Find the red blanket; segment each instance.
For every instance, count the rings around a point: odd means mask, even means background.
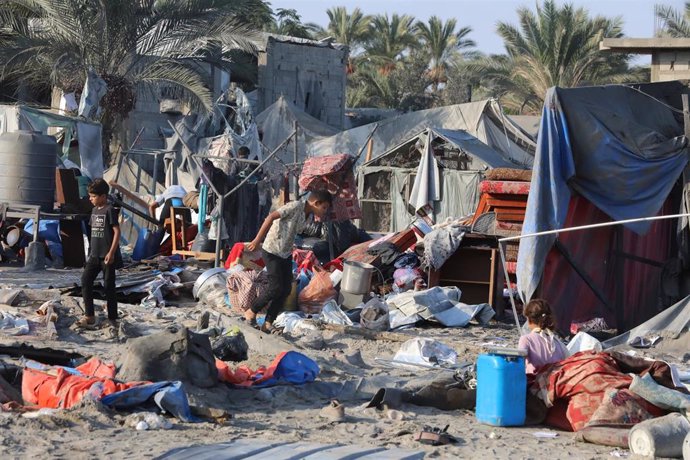
[[[585,427],[590,421],[603,402],[611,402],[605,396],[609,390],[626,390],[614,399],[614,403],[626,404],[630,408],[634,403],[636,407],[625,412],[637,411],[641,408],[654,415],[663,413],[659,409],[627,391],[632,380],[630,376],[621,372],[616,362],[609,354],[589,351],[578,353],[562,361],[543,368],[537,375],[532,387],[539,392],[540,396],[552,406],[551,413],[547,418],[547,425],[551,421],[560,428],[578,431]],[[611,424],[621,425],[625,424],[625,415],[621,410],[619,424],[613,418],[598,414],[597,419],[607,418]],[[558,420],[557,412],[562,415],[564,409],[566,420]]]
[[[334,220],[341,221],[355,219],[360,219],[362,214],[357,197],[355,180],[352,165],[354,158],[347,154],[334,154],[306,159],[299,180],[300,189],[309,191],[318,190],[326,190],[334,196],[331,208]]]
[[[493,181],[487,180],[480,183],[480,192],[484,193],[497,194],[526,195],[528,195],[530,190],[530,182],[506,181]]]

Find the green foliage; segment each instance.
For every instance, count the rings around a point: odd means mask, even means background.
[[[690,2],[685,2],[684,11],[682,12],[669,6],[657,6],[656,11],[656,16],[661,22],[661,27],[658,33],[659,36],[666,36],[676,38],[686,38],[690,37]]]
[[[278,8],[274,14],[275,18],[272,22],[271,26],[268,30],[273,33],[300,38],[308,39],[312,39],[313,37],[312,31],[309,25],[303,24],[300,16],[295,9],[288,9]]]
[[[500,21],[496,29],[504,42],[508,54],[482,58],[469,66],[473,73],[481,76],[482,85],[501,98],[503,106],[518,113],[538,113],[541,109],[547,89],[553,86],[569,87],[607,83],[617,83],[629,81],[636,75],[630,73],[627,66],[628,56],[599,52],[599,44],[604,37],[622,37],[622,22],[620,18],[591,17],[585,8],[575,9],[572,5],[566,4],[559,8],[554,0],[548,0],[536,7],[536,13],[524,7],[518,9],[519,27]]]
[[[134,108],[133,95],[145,90],[160,96],[163,89],[176,93],[202,114],[211,110],[213,99],[208,63],[229,71],[232,66],[231,56],[234,51],[254,52],[257,34],[251,24],[270,18],[270,8],[262,1],[255,0],[5,0],[0,18],[4,26],[0,52],[0,79],[22,82],[30,87],[54,86],[68,92],[82,89],[89,68],[111,85],[101,102],[104,131],[109,136],[115,124]]]

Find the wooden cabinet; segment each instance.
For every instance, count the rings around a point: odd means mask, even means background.
[[[502,296],[504,281],[500,260],[500,255],[497,248],[486,245],[480,245],[468,246],[479,242],[471,239],[461,246],[445,263],[438,271],[432,270],[429,275],[429,286],[456,286],[462,291],[461,302],[468,304],[488,303],[496,310],[499,315],[503,313],[503,300]]]

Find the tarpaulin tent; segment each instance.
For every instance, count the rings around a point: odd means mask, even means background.
[[[304,146],[308,143],[321,138],[335,135],[339,130],[325,123],[301,110],[296,106],[281,96],[278,100],[256,116],[256,122],[259,130],[262,134],[262,142],[268,149],[272,150],[276,148],[291,135],[296,123],[298,127],[298,146],[302,147],[299,151],[299,155],[304,155]],[[289,157],[282,158],[288,163],[293,163],[292,151],[288,146]],[[292,141],[287,145],[292,146]],[[303,157],[298,161],[304,161]]]
[[[687,140],[684,136],[682,111],[677,110],[685,87],[675,82],[632,87],[619,85],[567,89],[553,88],[547,93],[542,116],[531,187],[523,230],[524,234],[607,221],[639,218],[678,212],[680,193],[679,179],[688,161]],[[611,227],[561,234],[558,239],[552,235],[521,239],[517,268],[518,286],[525,301],[533,297],[541,281],[540,296],[549,300],[555,310],[560,330],[568,330],[569,323],[601,316],[621,330],[638,324],[652,316],[662,307],[659,297],[661,271],[667,261],[675,255],[675,220],[631,223],[623,227]]]
[[[457,218],[469,215],[475,211],[479,197],[478,187],[486,170],[499,167],[525,169],[525,166],[518,166],[511,154],[493,149],[466,131],[431,128],[407,138],[403,142],[377,158],[362,165],[358,170],[358,196],[363,210],[362,227],[368,230],[383,231],[398,231],[407,227],[415,214],[425,207],[424,213],[433,220],[440,221],[448,217]],[[516,157],[521,158],[525,151],[515,149]]]
[[[92,178],[101,178],[104,170],[102,155],[102,146],[101,127],[100,123],[92,122],[22,105],[0,105],[0,133],[11,132],[18,130],[28,130],[39,131],[45,134],[55,134],[48,128],[60,128],[64,130],[65,139],[63,145],[63,159],[68,156],[71,139],[76,138],[79,144],[79,153],[81,170],[82,174]]]
[[[369,136],[373,132],[371,158],[375,158],[389,151],[392,147],[400,144],[428,128],[455,130],[463,130],[493,149],[510,156],[514,163],[513,167],[524,168],[531,167],[536,144],[534,138],[506,116],[496,100],[489,99],[483,101],[454,105],[408,113],[345,131],[330,137],[309,143],[307,149],[310,156],[317,156],[335,153],[349,153],[356,156],[364,146]]]

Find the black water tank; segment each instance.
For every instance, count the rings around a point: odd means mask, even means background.
[[[42,211],[53,211],[55,199],[55,174],[58,150],[58,145],[54,137],[33,131],[16,131],[0,134],[0,202],[9,202],[40,205]]]

